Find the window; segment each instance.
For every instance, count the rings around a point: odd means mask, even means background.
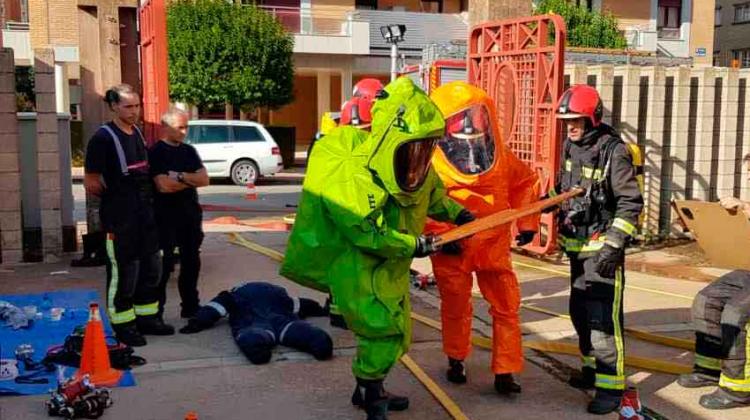
[[[356,0],[355,3],[355,8],[357,9],[372,10],[376,10],[377,8],[377,0]]]
[[[681,13],[681,0],[659,0],[658,5],[658,9],[657,26],[659,38],[674,39],[680,39]]]
[[[262,135],[256,127],[246,126],[233,126],[234,134],[234,142],[263,142],[264,140]]]
[[[738,61],[740,67],[745,68],[750,68],[750,49],[742,49],[740,50],[733,50],[732,53],[733,59]]]
[[[229,142],[229,127],[217,125],[195,125],[189,127],[187,138],[189,143],[195,144],[222,143]]]
[[[720,7],[716,7],[715,10],[715,26],[721,26],[721,12],[722,8]]]
[[[750,3],[743,3],[745,4],[734,5],[734,23],[739,23],[750,22]]]

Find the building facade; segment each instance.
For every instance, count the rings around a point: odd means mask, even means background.
[[[407,26],[404,42],[399,45],[402,62],[420,62],[424,45],[466,39],[468,32],[468,0],[266,0],[255,2],[277,18],[294,36],[294,61],[295,67],[294,102],[270,114],[265,122],[272,125],[287,125],[295,127],[298,148],[304,148],[317,132],[320,118],[325,111],[339,111],[342,103],[351,95],[353,85],[362,78],[373,77],[388,82],[390,75],[390,47],[381,37],[380,26],[402,24]]]
[[[716,0],[570,0],[594,10],[610,12],[617,18],[621,29],[624,33],[630,47],[636,50],[657,54],[657,56],[680,59],[687,59],[695,66],[712,66],[714,41],[713,36],[714,27],[713,13]]]
[[[715,13],[715,21],[714,66],[731,67],[750,68],[750,1],[744,0],[716,0]]]

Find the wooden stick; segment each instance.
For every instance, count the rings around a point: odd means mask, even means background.
[[[437,240],[438,246],[471,236],[475,234],[498,226],[512,222],[519,218],[538,213],[545,209],[555,206],[569,199],[582,194],[585,190],[582,188],[574,188],[568,191],[547,199],[539,201],[522,208],[505,210],[482,218],[458,227],[447,232],[439,236]]]

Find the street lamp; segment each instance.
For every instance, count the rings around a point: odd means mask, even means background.
[[[406,26],[402,24],[393,25],[381,26],[380,29],[381,34],[386,43],[391,44],[391,81],[395,80],[397,76],[398,44],[404,40],[404,35],[406,31]]]

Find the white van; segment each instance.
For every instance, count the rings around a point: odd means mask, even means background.
[[[272,137],[262,125],[254,122],[233,120],[191,120],[188,124],[189,128],[185,142],[195,147],[210,177],[217,177],[230,178],[237,185],[244,185],[257,182],[258,177],[272,175],[280,171],[283,167],[280,149]]]

